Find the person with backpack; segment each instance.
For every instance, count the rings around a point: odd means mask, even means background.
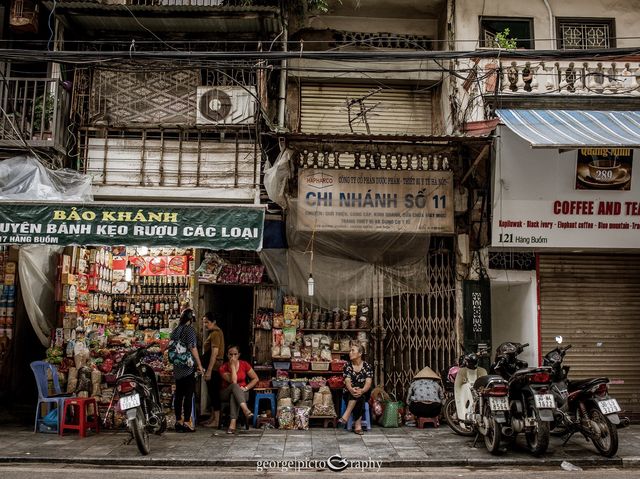
[[[172,332],[170,338],[171,342],[169,348],[169,359],[174,368],[174,377],[176,385],[174,400],[174,406],[176,419],[175,428],[176,432],[196,432],[191,420],[192,412],[192,400],[196,383],[194,366],[197,366],[198,373],[202,374],[204,370],[198,353],[196,332],[190,324],[196,319],[192,309],[185,309],[181,315],[179,324]]]

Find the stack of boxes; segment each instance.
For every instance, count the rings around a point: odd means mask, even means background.
[[[9,347],[14,336],[15,314],[16,288],[16,262],[9,261],[9,247],[4,246],[0,250],[0,353],[0,371],[4,367],[8,355]]]

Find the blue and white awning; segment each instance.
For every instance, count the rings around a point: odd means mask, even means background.
[[[532,147],[545,148],[610,147],[640,147],[640,112],[632,111],[545,110],[498,109],[496,113],[503,123],[516,134],[530,143]]]

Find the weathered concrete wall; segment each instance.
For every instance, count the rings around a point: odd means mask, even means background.
[[[547,0],[554,18],[551,25],[548,11],[543,0],[515,1],[493,0],[456,0],[456,9],[455,32],[457,44],[456,50],[472,50],[478,47],[479,31],[479,16],[522,17],[533,18],[534,26],[535,49],[555,49],[557,45],[555,40],[556,34],[556,17],[609,18],[614,18],[617,41],[616,46],[620,48],[636,46],[640,44],[640,39],[631,37],[637,37],[638,27],[640,23],[640,6],[637,0]]]

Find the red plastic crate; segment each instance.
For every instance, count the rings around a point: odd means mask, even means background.
[[[346,363],[346,361],[342,360],[340,361],[332,361],[330,365],[330,370],[334,372],[342,372]]]
[[[291,369],[294,370],[301,371],[305,371],[309,370],[309,363],[306,361],[292,361],[291,364]]]

